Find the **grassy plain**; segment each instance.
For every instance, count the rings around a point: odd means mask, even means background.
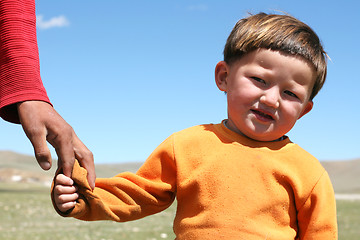
[[[48,188],[38,185],[30,184],[9,184],[0,183],[0,240],[59,240],[113,240],[118,239],[137,240],[174,239],[175,237],[172,231],[172,226],[176,205],[172,206],[166,211],[144,219],[127,223],[116,223],[107,221],[93,222],[84,222],[71,219],[65,219],[57,215],[53,210],[48,192]],[[360,201],[356,201],[338,200],[338,208],[339,240],[356,240],[360,239]]]
[[[84,222],[69,218],[67,219],[60,217],[54,212],[49,195],[49,189],[42,186],[38,186],[22,184],[6,184],[0,183],[0,240],[93,240],[113,240],[117,239],[140,240],[171,239],[175,239],[172,229],[172,222],[176,206],[172,206],[166,211],[148,218],[126,223],[117,223],[108,221],[88,222]]]

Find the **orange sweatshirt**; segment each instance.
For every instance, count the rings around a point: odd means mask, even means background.
[[[295,239],[318,240],[328,240],[337,239],[337,225],[334,192],[328,175],[318,160],[288,139],[276,142],[257,142],[232,132],[222,124],[210,124],[192,127],[174,134],[164,141],[149,157],[136,174],[126,172],[111,178],[96,179],[96,189],[92,192],[86,180],[86,171],[77,164],[74,168],[73,175],[74,180],[80,187],[81,198],[75,208],[69,213],[60,215],[69,216],[88,221],[97,220],[127,221],[141,218],[166,209],[176,197],[178,206],[174,223],[174,231],[178,240],[202,239],[285,240]]]

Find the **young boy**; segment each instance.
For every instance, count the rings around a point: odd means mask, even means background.
[[[175,239],[236,239],[257,240],[272,239],[276,240],[303,239],[329,240],[337,238],[336,208],[333,189],[327,173],[316,159],[297,145],[291,142],[285,134],[293,127],[297,120],[309,112],[313,106],[312,100],[324,84],[326,73],[326,55],[317,36],[308,26],[294,18],[286,15],[269,15],[261,13],[241,20],[236,24],[227,41],[224,51],[224,61],[219,62],[215,69],[215,78],[218,88],[227,93],[228,118],[221,123],[196,126],[173,134],[160,145],[149,157],[136,174],[122,173],[112,178],[98,179],[93,192],[86,181],[86,171],[77,164],[72,172],[73,180],[60,174],[56,177],[52,194],[54,206],[62,216],[70,216],[83,220],[101,220],[128,221],[141,218],[163,210],[170,206],[176,196],[178,206],[174,224]]]

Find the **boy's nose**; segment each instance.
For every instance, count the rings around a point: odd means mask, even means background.
[[[278,108],[280,104],[279,101],[279,91],[276,89],[267,89],[260,98],[260,102],[267,105],[268,106],[274,108]]]

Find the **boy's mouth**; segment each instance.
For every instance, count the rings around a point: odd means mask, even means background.
[[[255,109],[251,109],[251,110],[256,116],[258,118],[261,120],[265,121],[274,120],[274,117],[269,113],[263,112],[265,111]]]

